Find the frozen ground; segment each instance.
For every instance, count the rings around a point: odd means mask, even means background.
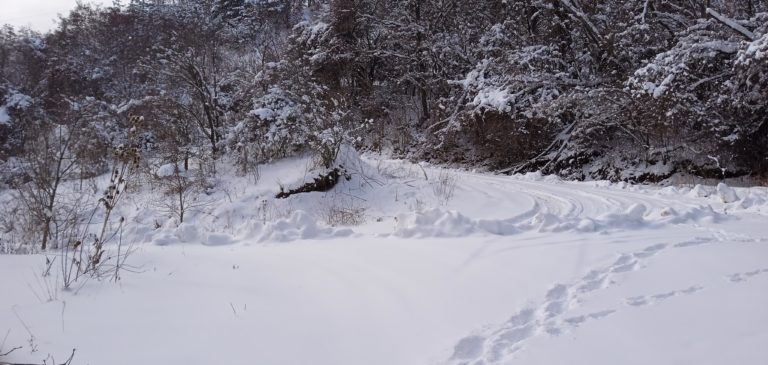
[[[768,364],[768,192],[765,188],[655,187],[593,182],[567,182],[534,174],[511,177],[432,168],[397,161],[369,159],[346,161],[354,176],[332,192],[297,195],[286,200],[273,200],[278,181],[292,187],[305,179],[307,160],[291,160],[264,167],[258,185],[245,178],[225,178],[207,203],[180,225],[155,208],[162,197],[146,191],[125,204],[124,214],[132,224],[125,236],[136,244],[130,263],[140,268],[140,273],[125,273],[119,283],[89,281],[73,293],[56,290],[56,277],[41,278],[44,256],[0,256],[0,353],[22,345],[1,362],[42,362],[50,353],[60,362],[77,348],[73,364],[361,364],[372,365],[445,364]],[[365,211],[365,223],[350,227],[331,227],[325,222],[332,207],[346,211]]]

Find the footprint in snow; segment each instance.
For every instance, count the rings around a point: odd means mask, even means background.
[[[639,270],[639,267],[640,260],[654,256],[667,247],[668,245],[664,243],[659,243],[647,247],[640,251],[628,254],[622,254],[610,268],[610,272],[616,273],[620,273]]]
[[[480,336],[470,336],[462,339],[459,342],[454,348],[454,352],[451,359],[456,360],[462,360],[475,359],[482,355],[485,338]]]
[[[623,254],[617,260],[611,268],[610,272],[618,273],[634,271],[638,268],[638,261],[634,259],[634,255],[628,254]]]
[[[546,296],[547,301],[544,306],[544,314],[546,319],[550,319],[563,313],[567,310],[568,292],[568,287],[562,284],[559,284],[549,290]]]
[[[602,270],[592,270],[586,275],[582,278],[582,283],[578,288],[580,292],[585,293],[597,290],[608,286],[609,281],[608,275],[606,271]]]
[[[648,247],[639,252],[634,253],[633,256],[637,258],[647,258],[655,255],[668,246],[667,244],[661,243],[660,244],[656,244]]]
[[[764,269],[759,269],[747,272],[739,273],[735,273],[727,276],[728,280],[734,283],[743,282],[748,280],[755,276],[763,274],[768,273],[768,268]]]
[[[454,351],[451,357],[451,361],[460,361],[459,364],[465,364],[467,360],[477,359],[483,356],[486,351],[486,347],[489,347],[486,357],[499,359],[505,355],[516,351],[521,348],[517,344],[534,335],[537,327],[536,312],[533,308],[527,308],[522,310],[510,318],[500,329],[496,331],[488,338],[478,335],[471,335],[460,340],[454,347]]]
[[[688,288],[662,293],[646,296],[638,296],[626,298],[625,301],[626,304],[632,306],[637,307],[655,304],[666,300],[670,298],[682,295],[690,295],[695,293],[703,289],[703,287],[695,285]]]
[[[661,243],[649,246],[639,251],[620,255],[611,265],[590,271],[579,281],[571,285],[557,284],[548,290],[541,305],[521,310],[497,329],[485,335],[470,335],[458,341],[448,362],[455,364],[480,364],[495,363],[522,349],[524,341],[539,334],[560,335],[569,328],[577,327],[588,321],[604,318],[616,312],[616,310],[610,309],[587,314],[560,319],[579,300],[579,295],[608,287],[612,284],[611,277],[618,274],[639,270],[641,261],[655,255],[666,248],[667,244]],[[687,294],[700,290],[700,287],[691,287],[683,290],[646,297],[635,297],[626,299],[628,304],[638,306],[657,302],[676,295]]]
[[[681,248],[697,246],[707,244],[713,242],[714,240],[713,238],[699,237],[695,237],[694,239],[678,243],[673,246],[676,248]]]
[[[592,320],[604,318],[613,314],[617,311],[615,310],[610,309],[578,316],[567,318],[563,321],[566,323],[574,327],[577,327],[586,322]]]

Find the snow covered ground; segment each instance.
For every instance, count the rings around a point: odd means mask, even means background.
[[[263,167],[258,184],[247,178],[222,178],[215,193],[181,225],[156,208],[161,196],[148,190],[122,205],[129,225],[126,236],[136,247],[129,263],[141,272],[124,274],[118,283],[91,280],[70,293],[57,290],[56,277],[41,278],[45,257],[0,255],[0,353],[22,346],[1,361],[40,362],[50,354],[60,362],[76,348],[73,364],[353,364],[358,365],[463,364],[768,364],[768,192],[767,188],[691,187],[659,187],[593,182],[569,182],[541,175],[497,176],[367,157],[345,161],[353,177],[328,193],[299,194],[283,201],[274,199],[278,182],[292,188],[307,179],[308,160],[287,160]],[[364,212],[365,223],[355,226],[328,226],[337,211]]]

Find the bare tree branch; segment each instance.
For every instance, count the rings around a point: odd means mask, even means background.
[[[750,40],[754,42],[758,38],[755,34],[736,22],[734,19],[729,18],[710,8],[706,8],[706,12],[715,19],[727,26],[736,31]]]

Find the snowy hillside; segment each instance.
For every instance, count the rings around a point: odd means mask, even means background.
[[[259,182],[222,171],[214,189],[198,195],[183,222],[163,208],[163,195],[148,187],[127,197],[117,212],[127,219],[121,240],[134,248],[119,281],[84,280],[68,291],[60,290],[60,273],[42,276],[46,259],[55,260],[55,250],[45,255],[0,255],[0,355],[0,363],[61,363],[76,349],[71,364],[316,364],[339,365],[482,364],[768,364],[768,188],[645,186],[599,182],[572,182],[538,174],[507,176],[446,169],[371,156],[360,159],[349,150],[340,161],[350,176],[329,192],[299,194],[276,200],[279,184],[291,189],[314,176],[310,159],[294,158],[261,167]]]

